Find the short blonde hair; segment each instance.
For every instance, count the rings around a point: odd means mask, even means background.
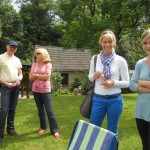
[[[141,40],[142,44],[150,38],[150,29],[148,29],[144,31],[141,37]]]
[[[100,42],[104,39],[109,39],[114,42],[114,47],[116,47],[116,39],[115,35],[111,30],[107,29],[108,30],[103,31],[100,36],[99,41]]]
[[[49,54],[47,50],[43,48],[37,48],[34,53],[34,56],[37,52],[41,53],[43,61],[44,62],[51,62],[51,59]]]

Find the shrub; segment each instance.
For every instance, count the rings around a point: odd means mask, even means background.
[[[67,95],[71,95],[70,91],[68,90],[70,89],[58,89],[57,91],[52,94],[56,96]]]
[[[55,92],[62,87],[62,86],[61,82],[63,78],[62,77],[60,73],[58,72],[52,72],[52,76],[53,88],[54,93]]]
[[[75,77],[74,81],[71,86],[71,89],[69,89],[73,92],[74,89],[79,87],[80,85],[81,87],[81,82],[79,78],[77,77]]]

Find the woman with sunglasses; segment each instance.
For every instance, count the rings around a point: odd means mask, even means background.
[[[94,55],[92,58],[90,63],[89,78],[92,81],[96,80],[95,81],[95,86],[92,104],[92,107],[90,117],[90,123],[94,124],[100,127],[102,126],[102,123],[106,114],[107,114],[107,129],[118,135],[118,131],[119,121],[122,113],[123,107],[123,99],[121,95],[121,88],[125,88],[129,86],[129,80],[128,67],[125,59],[115,53],[116,39],[116,38],[113,32],[109,30],[105,30],[107,31],[103,31],[101,35],[99,41],[99,45],[103,48],[97,56],[96,69],[96,71],[94,71]]]
[[[33,63],[29,76],[29,78],[32,82],[33,80],[32,89],[33,95],[35,100],[38,111],[38,115],[40,120],[40,130],[37,131],[37,134],[40,135],[44,134],[44,133],[48,127],[47,124],[45,111],[46,109],[47,116],[49,123],[51,133],[54,135],[54,138],[58,139],[60,136],[58,132],[57,122],[56,121],[53,111],[52,107],[51,90],[50,79],[52,67],[51,60],[49,55],[46,49],[40,48],[35,50],[35,63]]]

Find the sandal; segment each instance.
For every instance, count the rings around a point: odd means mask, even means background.
[[[40,130],[38,130],[37,133],[39,135],[43,135],[44,134],[46,130],[42,129]]]
[[[54,137],[55,139],[59,139],[60,137],[60,135],[57,131],[55,134],[54,132]]]

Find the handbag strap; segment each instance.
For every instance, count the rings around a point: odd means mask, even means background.
[[[94,58],[94,73],[96,69],[96,67],[97,55],[95,55]]]
[[[94,58],[94,73],[96,70],[96,65],[97,59],[97,55],[95,55]],[[95,86],[95,79],[93,85]]]
[[[95,86],[95,79],[92,83],[89,79],[86,89],[87,92],[90,88]],[[94,73],[96,69],[96,67],[97,55],[94,55]]]

